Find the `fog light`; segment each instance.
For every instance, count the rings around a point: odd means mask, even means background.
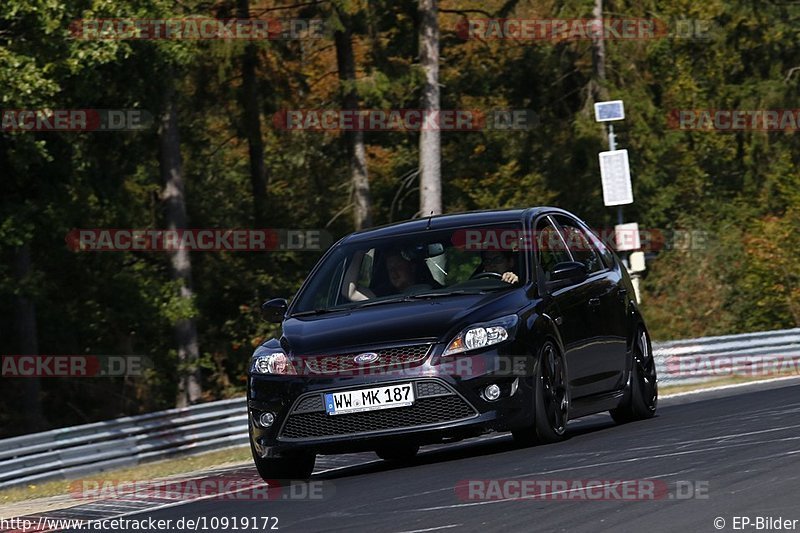
[[[495,384],[491,384],[485,389],[484,393],[486,398],[490,401],[495,401],[500,397],[501,391],[499,386]]]
[[[259,418],[259,423],[262,427],[267,428],[271,427],[274,423],[275,417],[271,412],[266,412],[261,414]]]

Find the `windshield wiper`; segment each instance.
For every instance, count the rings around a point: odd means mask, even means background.
[[[412,294],[407,297],[410,299],[420,299],[440,297],[459,295],[472,295],[485,294],[491,292],[497,289],[460,289],[458,290],[443,292],[433,292]]]
[[[372,300],[367,300],[362,303],[349,308],[350,309],[354,309],[367,307],[384,304],[391,303],[406,302],[410,300],[410,296],[404,296],[399,298],[395,298]]]
[[[312,310],[298,312],[291,314],[290,317],[310,316],[323,314],[340,311],[344,311],[349,308],[319,308]]]
[[[348,307],[327,308],[323,308],[299,312],[290,315],[291,317],[308,316],[318,315],[335,312],[345,311],[389,303],[394,303],[406,301],[410,301],[408,295],[401,298],[394,298],[374,300],[367,300],[362,303],[346,306]]]

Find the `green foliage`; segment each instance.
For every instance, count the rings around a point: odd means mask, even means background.
[[[656,339],[800,326],[797,229],[800,225],[800,137],[796,133],[679,131],[668,126],[668,115],[675,109],[796,109],[800,86],[800,26],[789,2],[614,2],[613,17],[658,18],[674,28],[679,18],[712,22],[702,39],[668,37],[651,40],[606,41],[608,96],[625,100],[627,120],[615,124],[618,145],[630,151],[636,204],[625,208],[626,219],[647,228],[705,230],[712,236],[703,249],[663,251],[652,258],[644,284],[644,309]],[[143,354],[156,364],[143,379],[84,381],[51,380],[43,383],[43,403],[52,417],[65,425],[170,406],[175,396],[178,369],[171,326],[180,318],[196,318],[206,400],[242,393],[248,358],[256,344],[280,332],[259,318],[259,304],[268,297],[293,295],[319,253],[192,253],[194,300],[181,300],[165,253],[72,253],[63,239],[74,228],[160,228],[164,223],[160,193],[158,132],[155,126],[142,132],[96,133],[0,132],[0,331],[3,354],[16,351],[14,296],[23,295],[36,302],[40,353]],[[253,227],[247,144],[240,115],[241,57],[246,44],[256,45],[269,204],[267,224],[276,228],[324,228],[338,238],[351,230],[348,154],[341,134],[282,131],[271,120],[279,110],[334,108],[347,87],[338,82],[332,39],[256,42],[79,40],[69,36],[69,23],[79,18],[234,16],[235,3],[175,3],[162,0],[4,0],[0,16],[0,108],[140,108],[160,116],[166,80],[177,86],[189,222],[195,228]],[[614,210],[603,207],[596,152],[607,149],[604,130],[593,120],[591,42],[462,40],[455,31],[465,2],[443,2],[440,16],[442,109],[526,109],[535,112],[539,122],[527,131],[442,132],[444,206],[447,211],[547,204],[571,209],[599,228],[614,225]],[[323,18],[335,29],[342,13],[352,24],[360,105],[370,109],[418,109],[417,2],[345,0],[283,9],[263,16]],[[365,132],[375,224],[413,217],[418,209],[416,133]],[[590,17],[592,1],[483,3],[481,9],[513,18]],[[21,283],[12,278],[15,250],[29,244],[33,269]]]

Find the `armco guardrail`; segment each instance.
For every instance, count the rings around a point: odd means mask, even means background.
[[[76,478],[112,469],[180,455],[186,455],[248,444],[246,403],[243,397],[166,411],[55,430],[0,440],[0,489],[48,480]],[[671,385],[705,381],[728,373],[761,374],[772,372],[774,360],[790,361],[800,371],[800,328],[787,330],[656,343],[653,347],[661,385]]]
[[[795,329],[701,338],[657,343],[653,345],[660,383],[664,385],[689,384],[727,376],[767,376],[779,374],[783,371],[800,371],[800,328]]]
[[[4,488],[49,480],[75,478],[107,470],[180,455],[186,455],[248,444],[246,405],[243,398],[237,398],[102,422],[66,428],[0,440],[0,488]]]

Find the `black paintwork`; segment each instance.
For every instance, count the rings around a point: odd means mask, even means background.
[[[303,448],[320,454],[367,450],[403,435],[405,439],[428,443],[477,435],[491,430],[506,431],[527,427],[533,423],[534,373],[538,351],[545,339],[552,339],[565,357],[570,419],[614,408],[624,399],[631,372],[630,350],[637,328],[645,326],[633,299],[634,291],[625,269],[615,255],[609,269],[548,285],[532,251],[526,252],[526,271],[534,274],[521,277],[519,288],[502,292],[411,301],[292,318],[293,304],[289,304],[280,339],[269,339],[263,346],[301,356],[367,352],[380,348],[431,342],[434,347],[422,364],[404,371],[404,376],[330,376],[316,375],[286,376],[250,374],[248,378],[248,402],[251,415],[251,436],[255,450],[264,458]],[[425,428],[289,442],[277,436],[297,398],[305,392],[352,389],[383,382],[412,381],[423,376],[439,378],[449,384],[479,413],[472,419]],[[446,345],[463,327],[515,313],[520,318],[513,339],[481,351],[442,358]],[[484,211],[433,217],[430,223],[434,229],[459,228],[482,224],[520,223],[529,231],[543,215],[560,214],[581,222],[571,214],[555,208],[541,207],[521,210]],[[519,356],[530,360],[515,395],[491,402],[483,398],[481,391],[493,381],[506,385],[515,378],[501,371],[498,356]],[[351,234],[330,249],[359,240],[386,239],[426,231],[429,219],[419,219]],[[269,429],[261,429],[252,420],[266,410],[276,414],[276,423]],[[452,372],[454,359],[465,361],[468,357],[476,370],[466,375]],[[326,257],[322,258],[299,291],[298,296],[307,286]],[[272,313],[281,307],[274,302],[267,307]]]

